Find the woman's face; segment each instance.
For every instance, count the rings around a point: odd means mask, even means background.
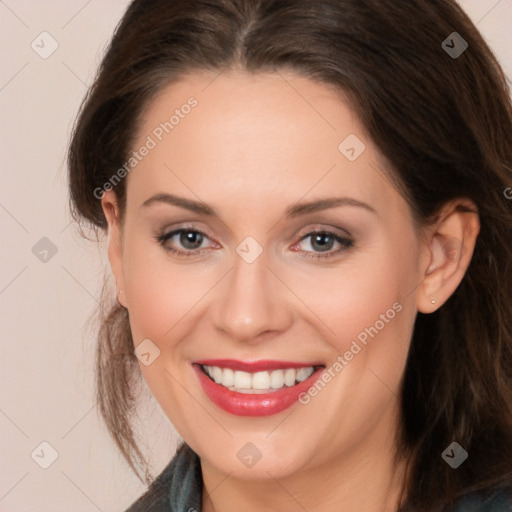
[[[185,441],[213,468],[246,478],[276,478],[343,461],[391,449],[398,419],[400,387],[416,313],[417,287],[429,261],[413,223],[410,208],[384,174],[380,156],[350,106],[324,86],[290,73],[248,75],[239,71],[219,74],[194,74],[166,88],[148,105],[134,147],[136,164],[127,177],[127,200],[122,235],[122,252],[116,248],[117,230],[111,232],[110,256],[124,305],[128,308],[132,332],[144,378],[163,410]],[[216,383],[202,372],[200,362],[209,365]],[[113,190],[104,196],[104,206],[115,197]],[[339,200],[338,205],[320,201]]]

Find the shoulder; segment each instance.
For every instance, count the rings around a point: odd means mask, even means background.
[[[202,498],[202,478],[199,458],[188,445],[182,444],[171,461],[158,476],[142,496],[124,512],[179,512],[194,509],[199,512]]]
[[[469,494],[458,502],[456,507],[450,512],[512,512],[512,490],[500,487],[485,496],[475,493]]]

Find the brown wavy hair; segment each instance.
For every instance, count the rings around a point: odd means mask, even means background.
[[[130,4],[113,37],[77,118],[68,154],[71,207],[75,220],[105,232],[108,227],[95,191],[102,187],[129,157],[131,146],[146,105],[163,87],[198,69],[220,72],[234,66],[256,73],[289,69],[345,93],[380,151],[391,165],[393,175],[420,226],[432,221],[443,204],[456,197],[467,197],[477,205],[481,226],[471,263],[459,287],[439,310],[429,315],[418,313],[403,381],[400,430],[397,434],[397,451],[409,461],[402,510],[441,511],[467,492],[476,491],[484,495],[499,486],[512,490],[512,200],[506,199],[512,185],[512,110],[507,80],[493,53],[469,18],[454,0],[135,0]],[[146,465],[131,423],[137,403],[136,388],[141,379],[126,312],[112,297],[104,297],[97,351],[97,403],[112,436],[136,475]],[[470,459],[454,471],[440,456],[454,439],[468,451]],[[455,59],[441,45],[456,30],[468,44],[468,49]],[[114,188],[122,210],[125,203],[125,179]]]

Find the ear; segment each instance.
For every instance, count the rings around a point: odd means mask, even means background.
[[[425,313],[432,313],[448,300],[462,280],[470,263],[474,250],[477,237],[480,230],[480,224],[478,209],[474,203],[468,199],[455,199],[445,204],[442,208],[435,223],[424,230],[425,242],[422,252],[421,282],[417,289],[416,297],[418,311]]]
[[[117,294],[118,299],[121,305],[126,308],[127,306],[124,283],[123,253],[122,250],[122,227],[118,202],[114,191],[110,190],[104,192],[101,201],[101,205],[108,224],[108,256],[113,274],[116,280]]]

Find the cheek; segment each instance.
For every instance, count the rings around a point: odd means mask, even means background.
[[[147,244],[135,241],[125,244],[125,290],[130,316],[130,323],[135,344],[146,338],[159,340],[179,322],[199,299],[198,290],[200,286],[192,265],[179,267],[168,258],[163,250],[158,247],[154,248]]]
[[[325,327],[323,331],[333,347],[339,354],[349,350],[353,341],[357,339],[363,344],[379,334],[379,338],[388,336],[393,337],[409,331],[410,318],[402,318],[415,315],[413,291],[416,285],[417,263],[412,243],[408,248],[398,248],[390,236],[377,243],[371,248],[367,248],[341,262],[337,268],[301,274],[300,278],[295,277],[295,290],[298,296],[303,297],[308,307],[314,314],[317,319],[313,321],[318,325],[320,319]],[[293,277],[290,270],[289,282]]]

